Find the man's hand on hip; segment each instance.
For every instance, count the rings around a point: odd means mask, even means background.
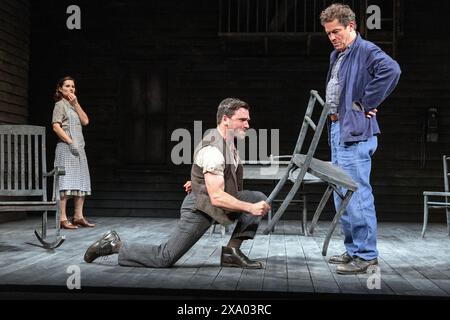
[[[377,112],[379,111],[375,108],[376,109],[373,109],[369,111],[366,112],[366,117],[370,119],[370,118],[375,117]]]

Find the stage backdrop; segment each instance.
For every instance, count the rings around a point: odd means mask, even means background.
[[[32,1],[2,0],[0,41],[0,79],[1,121],[15,123],[26,122],[48,126],[48,159],[51,164],[56,139],[51,131],[52,97],[57,79],[68,74],[77,78],[78,98],[92,121],[85,129],[86,147],[91,170],[93,194],[86,203],[88,215],[121,215],[177,217],[183,196],[182,184],[189,178],[189,164],[174,165],[170,153],[178,141],[171,141],[172,132],[183,128],[194,135],[194,121],[201,121],[201,131],[214,127],[217,104],[225,97],[239,97],[251,105],[251,125],[256,131],[279,129],[280,154],[291,154],[304,114],[310,88],[324,96],[326,74],[331,46],[321,30],[317,17],[323,2],[299,15],[296,25],[306,26],[308,33],[283,32],[283,1],[279,1],[280,11],[272,11],[268,33],[245,32],[245,6],[240,12],[230,16],[229,21],[241,27],[238,31],[227,27],[227,1]],[[450,153],[450,84],[448,62],[450,47],[445,26],[445,10],[440,10],[443,1],[435,1],[428,7],[417,1],[399,1],[400,9],[392,16],[392,1],[377,1],[383,18],[380,33],[368,33],[369,39],[387,42],[379,44],[397,59],[403,71],[399,86],[380,108],[378,117],[382,132],[378,150],[373,159],[372,181],[379,219],[383,221],[422,221],[422,191],[427,190],[442,190],[441,155]],[[315,207],[323,190],[321,186],[308,188],[310,212]],[[436,108],[438,115],[438,128],[432,130],[426,125],[429,108]],[[316,157],[326,160],[330,159],[325,130]],[[270,182],[258,183],[249,180],[246,186],[269,193],[274,185]],[[300,208],[293,206],[284,218],[298,218]],[[397,24],[395,49],[392,45],[393,17]],[[324,217],[329,218],[334,206],[328,204]],[[444,221],[444,214],[432,214],[432,219]],[[426,135],[434,130],[438,135],[437,140]],[[28,61],[28,44],[31,44],[31,60]],[[286,31],[293,26],[285,22]],[[361,6],[360,1],[347,2]]]

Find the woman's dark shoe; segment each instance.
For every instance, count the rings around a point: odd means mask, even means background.
[[[122,243],[120,238],[118,234],[114,231],[108,231],[103,235],[101,239],[92,244],[86,251],[84,256],[84,260],[88,263],[92,262],[96,259],[101,256],[105,256],[120,252],[119,251]]]
[[[78,229],[78,227],[67,220],[63,220],[61,221],[60,222],[60,228],[65,229]]]
[[[95,227],[95,224],[89,222],[84,218],[79,219],[75,218],[72,219],[72,224],[77,226],[86,227]]]
[[[221,262],[221,266],[226,267],[234,267],[250,269],[263,269],[263,263],[259,261],[251,260],[246,256],[242,252],[239,248],[236,248],[225,246],[222,247]]]

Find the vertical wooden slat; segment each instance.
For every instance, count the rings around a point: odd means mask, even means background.
[[[307,0],[304,0],[304,10],[303,19],[304,23],[303,32],[307,32]]]
[[[11,163],[11,136],[9,133],[7,136],[7,158],[8,156],[7,165],[7,190],[10,190],[11,188],[11,170],[12,172]]]
[[[294,32],[297,32],[297,10],[298,12],[297,6],[298,2],[297,4],[297,0],[294,0]]]
[[[288,0],[285,0],[284,7],[285,5],[284,11],[285,9],[285,17],[284,24],[285,22],[285,27],[284,29],[286,33],[288,30]]]
[[[237,0],[237,26],[236,24],[237,28],[237,32],[240,32],[240,0]]]
[[[35,173],[34,171],[35,184],[34,189],[39,189],[39,160],[38,156],[39,148],[38,139],[38,135],[35,135],[34,138],[34,149],[35,155],[34,160],[35,158],[34,164]]]
[[[5,177],[4,172],[4,134],[1,134],[0,137],[0,176],[0,184],[1,182],[0,190],[4,190]]]
[[[21,137],[20,146],[20,152],[21,150],[20,156],[21,170],[20,189],[24,190],[25,188],[26,190],[25,175],[25,135],[23,134],[19,137]]]
[[[259,32],[259,0],[256,0],[256,32]]]
[[[314,17],[312,21],[313,23],[313,32],[316,32],[316,24],[317,18],[315,17],[317,9],[317,5],[316,1],[313,1],[313,13]]]
[[[17,190],[18,190],[18,168],[18,163],[19,159],[18,154],[18,135],[16,134],[14,134],[14,189]]]
[[[246,22],[247,26],[246,31],[247,33],[250,32],[250,0],[247,0],[247,11]]]
[[[31,156],[32,158],[31,146],[32,142],[31,139],[31,135],[28,135],[27,144],[28,142],[28,189],[32,189],[32,163]]]
[[[227,1],[228,5],[228,29],[227,27],[228,31],[229,32],[230,32],[231,26],[231,1],[229,0]]]
[[[222,31],[222,13],[223,15],[222,6],[222,0],[219,0],[219,14],[218,29],[220,34]]]
[[[278,4],[279,6],[278,0],[275,0],[275,28],[274,32],[278,32],[279,25],[278,14]]]

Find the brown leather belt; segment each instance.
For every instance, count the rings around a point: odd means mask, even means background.
[[[332,122],[335,122],[339,120],[339,118],[338,114],[330,114],[329,117]]]

